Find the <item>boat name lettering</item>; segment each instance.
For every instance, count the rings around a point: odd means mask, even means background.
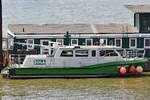
[[[34,61],[34,65],[46,65],[46,60],[44,59],[35,59]]]

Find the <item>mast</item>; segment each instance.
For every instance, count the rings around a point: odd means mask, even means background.
[[[0,0],[0,68],[1,70],[3,61],[2,58],[3,60],[2,49],[2,0]]]

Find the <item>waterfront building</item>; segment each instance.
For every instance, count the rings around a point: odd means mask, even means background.
[[[134,13],[134,26],[126,24],[40,24],[42,25],[34,24],[10,24],[8,27],[9,47],[9,49],[12,49],[13,53],[17,53],[17,51],[27,51],[36,50],[38,54],[39,53],[43,54],[48,52],[47,49],[40,46],[38,45],[48,45],[49,40],[50,41],[59,42],[63,45],[102,45],[100,44],[101,42],[99,41],[103,40],[103,45],[111,45],[116,46],[116,49],[121,52],[125,50],[132,51],[146,52],[145,53],[145,57],[150,57],[150,22],[150,5],[127,5],[126,7],[133,11]]]

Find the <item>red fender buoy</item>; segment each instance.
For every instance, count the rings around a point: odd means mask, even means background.
[[[135,74],[136,73],[136,69],[134,65],[132,65],[129,70],[130,74]]]
[[[126,74],[127,71],[125,67],[121,67],[120,70],[121,75],[122,74]]]

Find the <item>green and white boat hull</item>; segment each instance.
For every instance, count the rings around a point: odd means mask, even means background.
[[[144,59],[139,59],[123,61],[118,61],[105,63],[92,65],[87,66],[83,66],[76,68],[43,68],[31,68],[33,67],[25,68],[14,68],[10,66],[8,66],[1,71],[2,75],[7,78],[49,78],[47,77],[54,78],[71,78],[75,77],[76,78],[89,77],[93,77],[110,76],[126,76],[130,75],[130,74],[129,70],[132,65],[137,66],[144,66],[144,62],[145,63],[149,60],[142,58]],[[127,72],[126,73],[122,75],[120,72],[121,65],[125,67]]]

